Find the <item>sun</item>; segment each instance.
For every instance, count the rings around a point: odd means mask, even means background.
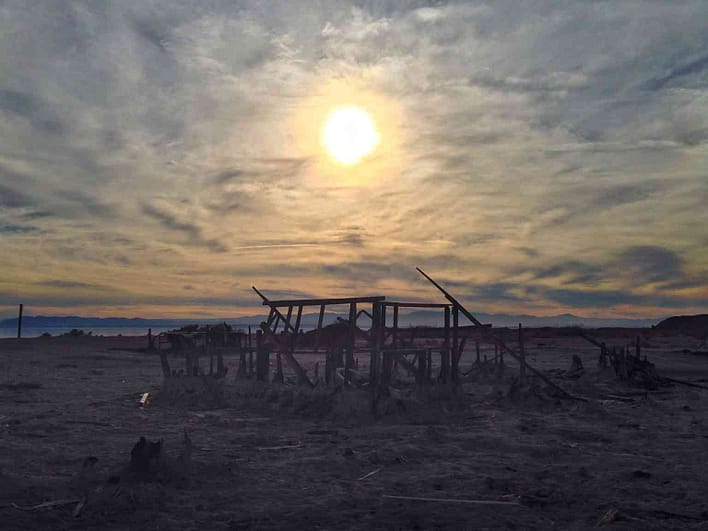
[[[321,142],[331,157],[340,164],[349,166],[354,165],[373,152],[380,143],[381,137],[376,125],[370,114],[360,107],[349,106],[345,107],[339,107],[330,112],[326,119],[322,129]]]

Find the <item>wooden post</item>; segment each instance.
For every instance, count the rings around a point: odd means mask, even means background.
[[[325,354],[325,365],[324,369],[325,373],[325,384],[329,386],[332,381],[332,367],[331,369],[332,361],[332,350],[327,350]]]
[[[640,337],[638,336],[636,336],[636,340],[635,353],[636,359],[639,360],[640,358],[640,347],[641,349],[640,342]]]
[[[301,304],[298,308],[295,325],[295,332],[291,339],[289,348],[291,353],[295,351],[297,341],[299,337],[300,331],[300,327],[303,309]]]
[[[373,303],[372,308],[372,322],[370,332],[369,351],[370,355],[369,376],[369,381],[370,385],[375,385],[376,379],[376,354],[379,350],[379,334],[381,310],[381,305],[378,303]]]
[[[355,338],[357,310],[356,303],[351,303],[349,310],[349,332],[345,355],[345,383],[349,383],[350,379],[350,372],[354,365],[354,360]]]
[[[387,394],[390,385],[392,373],[393,357],[392,352],[388,351],[384,351],[383,354],[381,377],[380,382],[380,386],[383,391]]]
[[[416,374],[416,381],[417,385],[422,386],[425,384],[426,379],[427,369],[426,364],[429,350],[425,352],[418,355],[418,370]]]
[[[458,335],[459,317],[459,310],[457,306],[453,306],[452,313],[452,335],[451,366],[451,380],[454,384],[458,384],[458,369],[459,361],[458,357],[459,341]]]
[[[280,353],[277,353],[277,367],[276,372],[273,378],[273,382],[276,383],[284,383],[284,378],[282,362],[281,355]]]
[[[249,378],[254,376],[254,359],[253,353],[254,355],[252,348],[249,348],[248,363],[248,370]]]
[[[428,382],[432,382],[432,349],[428,349],[427,354],[427,378]]]
[[[171,376],[171,372],[169,364],[167,357],[166,352],[163,350],[158,349],[162,369],[164,378],[167,378]]]
[[[380,336],[379,349],[383,349],[386,339],[386,322],[387,306],[382,303],[381,308],[380,323],[381,325],[378,331]]]
[[[602,369],[606,368],[607,366],[607,357],[608,355],[606,346],[604,342],[602,342],[600,348],[600,357],[598,361],[598,367]]]
[[[255,372],[256,380],[261,380],[262,378],[262,331],[257,329],[256,334],[256,344],[255,367]]]
[[[17,339],[21,339],[22,327],[23,305],[24,304],[19,304],[18,322],[17,329]]]
[[[292,327],[290,323],[291,321],[292,312],[293,306],[288,306],[287,316],[284,321],[284,329],[282,335],[282,342],[279,342],[282,350],[287,350],[289,353],[289,339],[288,335],[289,331]]]
[[[242,345],[243,338],[241,334],[238,334],[237,353],[239,357],[239,363],[236,377],[239,378],[246,376],[247,367],[245,349]]]
[[[320,307],[320,309],[316,333],[315,342],[315,352],[318,352],[320,341],[321,330],[322,328],[325,310],[325,306],[323,303]]]
[[[443,383],[447,382],[449,373],[449,360],[450,338],[450,308],[445,306],[444,315],[444,342],[443,347],[441,350],[441,358],[440,379]]]
[[[520,385],[525,385],[526,377],[526,359],[524,346],[522,326],[520,322],[519,325],[518,331],[519,351],[520,369],[519,376],[519,381]]]
[[[480,364],[481,363],[480,352],[480,345],[479,341],[477,341],[475,342],[476,352],[476,364]]]
[[[209,375],[213,375],[214,365],[214,359],[212,346],[211,341],[211,333],[210,326],[206,324],[205,341],[205,350],[209,357]]]
[[[398,346],[398,337],[399,307],[396,305],[394,305],[393,310],[393,322],[392,343],[393,347],[395,350]]]

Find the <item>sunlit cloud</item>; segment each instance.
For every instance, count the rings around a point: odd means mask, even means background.
[[[708,40],[705,2],[600,4],[589,2],[516,4],[503,2],[333,1],[311,6],[298,2],[173,2],[31,3],[15,0],[0,5],[0,312],[22,301],[42,312],[143,315],[239,315],[261,307],[249,288],[254,284],[272,292],[338,296],[378,292],[397,298],[430,299],[437,296],[414,272],[417,265],[454,287],[473,309],[504,312],[660,315],[706,311],[708,198]],[[321,133],[326,117],[337,107],[362,107],[375,123],[381,142],[353,165],[336,164],[322,146]]]

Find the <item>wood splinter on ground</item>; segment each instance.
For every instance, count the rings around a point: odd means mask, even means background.
[[[461,499],[439,498],[405,496],[391,495],[383,495],[382,498],[409,501],[437,502],[440,503],[468,504],[479,505],[493,505],[516,506],[521,506],[523,505],[517,502],[491,500]]]

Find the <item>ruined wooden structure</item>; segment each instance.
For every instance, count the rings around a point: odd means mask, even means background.
[[[262,361],[257,363],[263,370],[257,372],[257,379],[267,380],[270,354],[275,353],[278,366],[273,381],[283,381],[281,365],[283,359],[295,374],[299,384],[313,386],[319,378],[319,364],[315,365],[314,383],[297,358],[304,354],[317,354],[324,349],[324,384],[350,385],[354,379],[360,380],[367,379],[370,387],[386,391],[391,383],[395,370],[401,367],[421,386],[434,382],[456,384],[459,379],[459,361],[466,341],[459,333],[459,311],[454,305],[447,303],[389,301],[383,296],[271,300],[253,286],[264,306],[270,307],[268,317],[261,325],[257,358]],[[401,329],[399,322],[399,309],[441,309],[443,316],[444,326],[439,348],[415,347],[415,331]],[[317,325],[313,330],[304,332],[300,329],[304,310],[309,307],[315,307],[319,309]],[[324,320],[328,308],[339,305],[348,307],[348,317],[325,327]],[[359,370],[359,359],[361,355],[368,360],[368,375]],[[438,374],[433,374],[434,362],[439,368]],[[363,317],[368,328],[359,326]]]
[[[224,353],[235,350],[238,352],[247,351],[250,335],[234,330],[225,323],[217,325],[208,325],[201,327],[195,325],[172,331],[159,333],[155,342],[150,332],[148,339],[148,348],[157,350],[160,356],[161,364],[164,377],[189,376],[212,376],[216,378],[222,378],[227,374],[227,369],[224,364]],[[167,355],[167,350],[184,358],[184,369],[172,369]],[[209,360],[208,370],[200,365],[200,358],[204,358]]]
[[[518,350],[513,349],[491,330],[491,325],[482,324],[456,299],[424,272],[417,270],[446,297],[447,302],[422,302],[390,301],[384,296],[269,300],[255,285],[253,289],[269,312],[255,333],[234,332],[224,323],[223,327],[176,331],[163,335],[173,348],[185,356],[185,372],[171,370],[165,353],[159,348],[165,376],[225,376],[222,352],[237,353],[239,362],[236,378],[247,378],[266,383],[285,383],[284,366],[294,375],[293,383],[309,387],[319,385],[367,388],[371,391],[373,409],[380,397],[389,395],[397,383],[413,383],[421,391],[434,386],[453,393],[460,388],[460,363],[468,338],[475,341],[476,361],[471,370],[477,369],[479,374],[489,374],[489,362],[480,360],[480,342],[494,345],[493,373],[498,378],[503,374],[505,354],[519,361],[519,382],[523,385],[530,372],[566,398],[578,398],[566,392],[545,375],[528,364],[525,354],[521,325],[518,334]],[[410,308],[441,311],[443,327],[400,327],[400,320]],[[336,306],[348,308],[347,317],[325,325],[326,310]],[[304,311],[314,307],[317,324],[312,330],[302,330]],[[199,366],[199,356],[209,357],[209,372]],[[460,326],[461,316],[469,320],[473,326]]]

